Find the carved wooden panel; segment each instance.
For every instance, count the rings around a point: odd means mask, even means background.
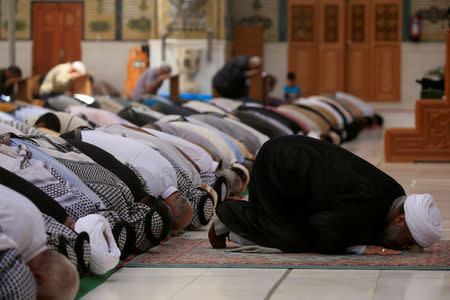
[[[315,13],[315,9],[313,5],[292,5],[290,9],[292,10],[291,17],[291,41],[306,42],[310,42],[314,41]]]
[[[393,162],[422,161],[450,161],[450,30],[447,30],[446,39],[446,73],[445,77],[446,83],[446,100],[420,100],[416,102],[415,115],[415,129],[387,129],[385,136],[385,153],[386,161]]]
[[[318,85],[320,94],[331,94],[339,90],[344,90],[345,75],[345,42],[344,38],[345,34],[345,20],[344,16],[345,10],[344,0],[322,0],[319,5],[320,9],[320,30],[322,33],[321,39],[319,41],[319,80]]]
[[[354,43],[360,43],[366,41],[366,18],[367,20],[366,11],[366,5],[362,4],[355,4],[350,7],[351,20],[350,18],[351,26],[351,41]]]
[[[402,2],[399,0],[373,0],[373,4],[374,16],[373,21],[374,31],[372,34],[372,47],[373,51],[372,66],[373,81],[371,101],[381,101],[400,102],[401,61],[400,57],[401,47],[401,6]]]
[[[444,105],[443,101],[429,100],[421,100],[416,102],[416,129],[390,129],[386,131],[385,140],[385,151],[386,161],[393,162],[420,161],[450,161],[450,105]]]
[[[369,15],[370,11],[368,2],[364,0],[350,0],[348,4],[348,15],[352,17],[348,19],[347,28],[347,35],[349,40],[347,42],[346,52],[345,79],[346,77],[345,89],[347,92],[363,99],[368,100],[371,98],[371,84],[373,83],[372,76],[373,76],[372,71],[371,56],[369,36]]]
[[[379,3],[375,5],[375,41],[397,41],[399,37],[398,34],[400,25],[401,25],[399,17],[400,13],[400,9],[399,5],[395,4],[385,4]]]
[[[289,37],[291,44],[298,43],[297,47],[315,47],[319,55],[311,56],[316,58],[315,65],[319,68],[309,75],[305,69],[299,70],[305,78],[305,82],[314,82],[313,86],[301,86],[303,90],[307,90],[313,93],[331,93],[341,89],[368,101],[400,101],[401,28],[402,0],[289,0]],[[295,71],[295,67],[300,67],[298,57],[310,51],[305,49],[303,54],[296,54],[290,47],[289,70]]]
[[[339,18],[338,20],[339,9],[337,4],[327,4],[329,5],[325,5],[324,22],[325,22],[324,39],[325,42],[337,42],[339,38]]]

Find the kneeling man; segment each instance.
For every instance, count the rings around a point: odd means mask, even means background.
[[[439,211],[430,194],[405,196],[403,188],[392,178],[366,161],[339,146],[302,136],[285,136],[270,140],[261,148],[254,163],[249,186],[249,201],[226,201],[217,208],[215,220],[209,231],[210,244],[215,248],[225,248],[225,237],[230,230],[242,240],[247,240],[260,246],[280,249],[285,252],[301,252],[379,254],[401,254],[399,250],[408,249],[417,244],[422,247],[429,247],[443,237],[443,226]]]

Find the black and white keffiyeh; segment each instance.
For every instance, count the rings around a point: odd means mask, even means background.
[[[14,248],[0,250],[0,299],[10,300],[14,299],[35,299],[37,296],[37,284],[31,271],[22,258],[18,250]]]

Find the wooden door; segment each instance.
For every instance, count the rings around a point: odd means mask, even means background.
[[[264,52],[264,30],[263,26],[249,26],[239,25],[233,27],[233,56],[247,55],[252,56],[260,56],[263,60]],[[256,99],[262,99],[263,94],[262,87],[262,76],[257,76],[250,79],[249,93],[249,97]]]
[[[401,83],[400,79],[401,67],[400,53],[401,49],[401,36],[402,0],[372,0],[372,6],[371,10],[374,14],[372,18],[373,29],[371,31],[373,44],[372,49],[372,64],[373,76],[372,94],[370,100],[375,101],[400,101],[400,89]]]
[[[33,3],[33,74],[44,74],[57,64],[72,61],[81,60],[82,19],[83,18],[82,11],[82,3]]]
[[[302,95],[307,96],[317,94],[319,90],[319,69],[318,65],[319,57],[318,35],[319,31],[318,27],[319,13],[319,9],[318,2],[314,0],[291,0],[289,4],[289,14],[288,18],[289,22],[288,30],[289,52],[288,71],[296,74],[296,82],[302,89]]]
[[[59,24],[59,15],[58,4],[52,3],[33,3],[33,74],[36,75],[45,73],[58,63],[58,56],[60,33],[60,28],[54,24]]]
[[[345,75],[345,16],[346,8],[343,0],[321,0],[319,7],[319,79],[318,86],[320,94],[334,94],[335,92],[344,90]]]
[[[290,71],[295,73],[304,96],[333,93],[338,90],[342,90],[368,101],[400,101],[401,39],[401,22],[402,0],[289,0],[288,28],[289,32],[289,58],[288,67]]]
[[[372,93],[371,90],[371,82],[373,82],[373,76],[372,63],[370,63],[371,51],[371,39],[369,34],[370,14],[370,3],[366,0],[351,0],[348,2],[347,13],[348,13],[346,51],[346,84],[345,91],[362,99],[370,99]]]
[[[83,23],[83,7],[81,3],[67,3],[63,4],[60,4],[60,16],[62,25],[61,28],[61,39],[59,60],[58,63],[71,62],[81,60],[81,46]]]

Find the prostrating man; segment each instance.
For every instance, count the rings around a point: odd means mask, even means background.
[[[170,208],[173,216],[172,229],[178,230],[182,229],[188,225],[192,219],[193,215],[193,210],[188,200],[179,193],[178,189],[176,172],[171,164],[162,156],[156,151],[142,143],[129,138],[109,134],[104,132],[93,130],[82,130],[81,135],[82,141],[92,144],[105,150],[111,154],[131,165],[138,170],[147,184],[152,195],[157,197],[161,196]]]
[[[9,96],[9,97],[13,96],[14,92],[14,87],[17,82],[21,80],[22,74],[21,69],[16,66],[12,65],[5,69],[0,69],[0,96]]]
[[[0,299],[32,299],[36,297],[43,299],[73,299],[77,292],[79,284],[78,274],[74,265],[63,255],[53,251],[48,250],[46,244],[47,240],[42,214],[34,204],[22,195],[0,184],[0,294]],[[30,276],[30,270],[34,277]]]
[[[304,136],[286,136],[273,139],[263,145],[258,154],[253,167],[249,189],[249,201],[226,201],[216,209],[217,217],[210,229],[209,236],[212,246],[216,248],[225,247],[225,234],[230,231],[243,238],[261,246],[279,249],[286,252],[303,252],[342,253],[347,252],[384,255],[402,253],[391,249],[403,250],[417,244],[423,247],[428,247],[443,237],[443,227],[441,217],[430,194],[406,196],[402,187],[392,178],[363,159],[336,145]]]
[[[248,80],[251,78],[256,76],[261,73],[262,67],[262,59],[257,56],[238,56],[233,58],[222,67],[213,77],[213,88],[223,97],[237,99],[248,96]]]
[[[129,98],[133,101],[138,101],[144,99],[148,94],[148,96],[152,95],[156,95],[158,90],[161,86],[164,80],[170,78],[171,74],[171,66],[166,64],[162,64],[159,68],[148,68],[140,77],[135,87],[133,92]]]
[[[59,95],[65,93],[69,87],[71,82],[75,79],[85,74],[86,74],[86,69],[84,64],[80,61],[76,61],[57,65],[52,68],[46,75],[40,87],[39,93],[43,99],[47,99],[53,96]]]

